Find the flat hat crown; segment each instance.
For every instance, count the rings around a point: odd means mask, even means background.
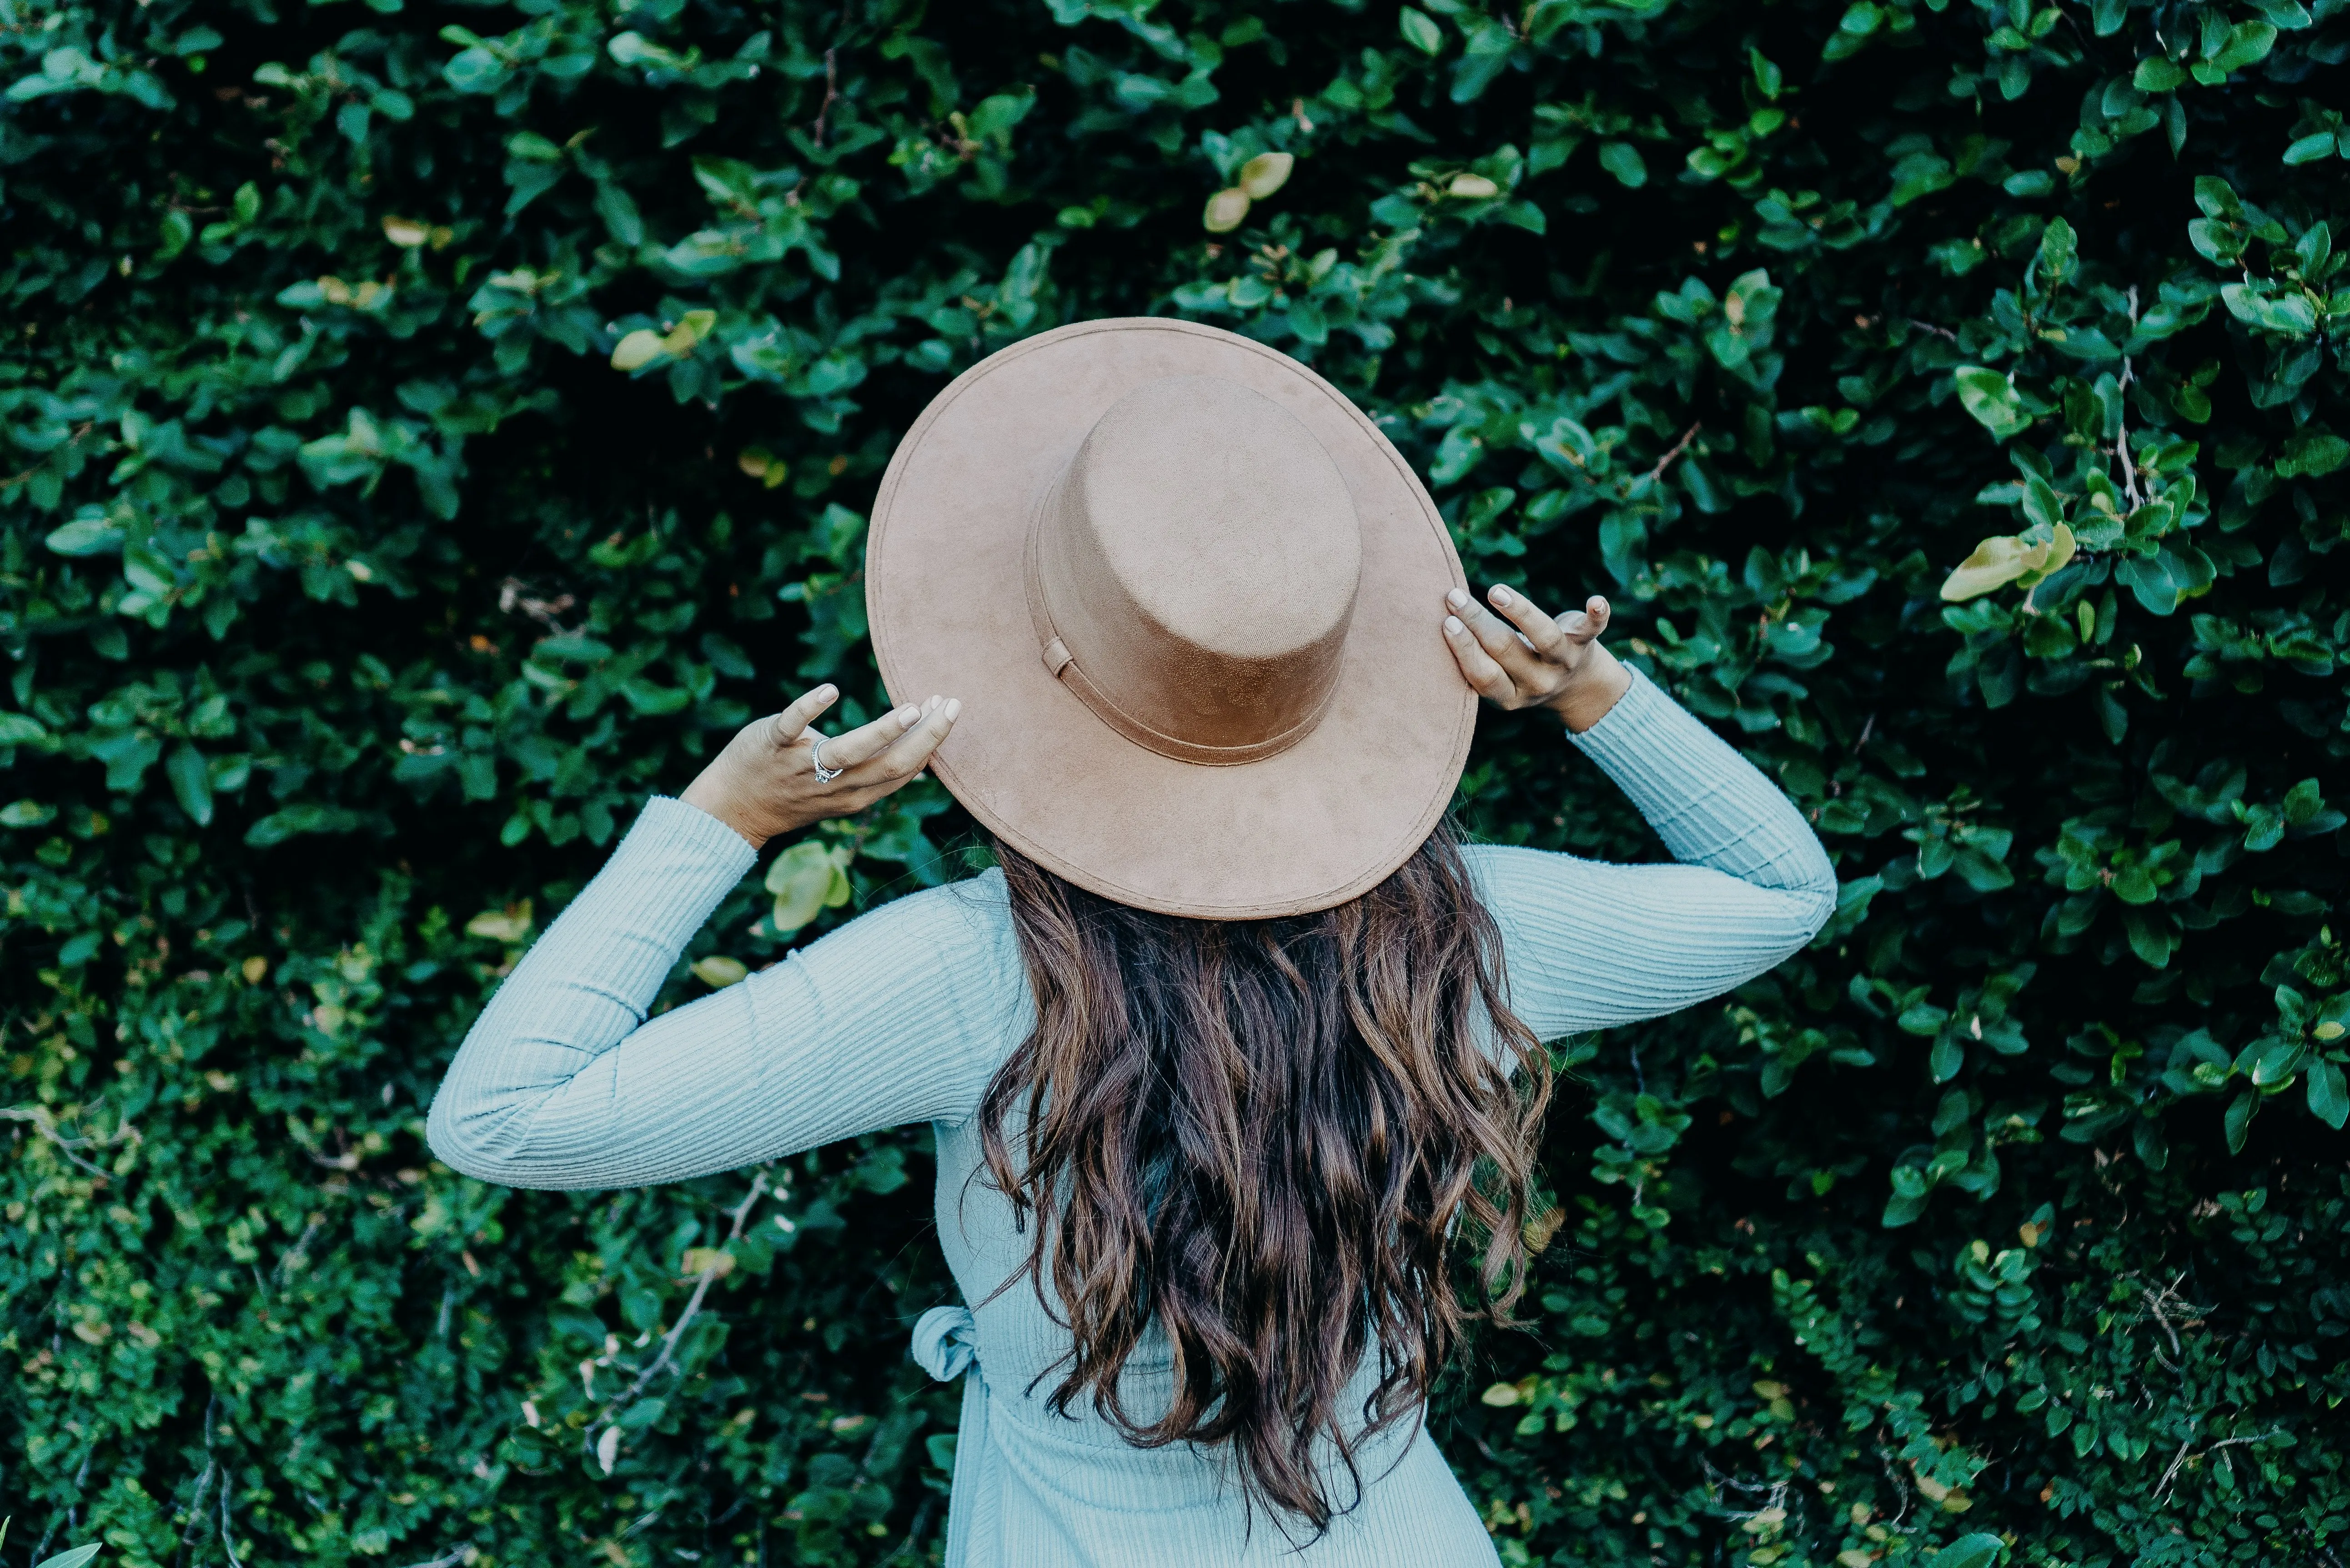
[[[1335,691],[1362,564],[1361,532],[1352,496],[1333,459],[1301,421],[1266,396],[1219,377],[1172,377],[1135,387],[1101,415],[1038,510],[1029,542],[1029,603],[1047,665],[1097,715],[1139,744],[1179,760],[1213,765],[1249,763],[1277,754],[1313,731]]]

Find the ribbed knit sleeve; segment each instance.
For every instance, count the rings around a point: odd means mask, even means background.
[[[1630,689],[1596,726],[1571,740],[1621,788],[1657,831],[1679,865],[1618,865],[1523,848],[1482,846],[1468,852],[1481,887],[1503,929],[1513,1006],[1544,1039],[1664,1014],[1717,995],[1783,961],[1817,933],[1835,907],[1837,882],[1825,852],[1797,809],[1766,778],[1647,679],[1636,673]]]
[[[712,816],[678,800],[655,797],[603,868],[509,975],[464,1041],[431,1109],[427,1137],[442,1161],[478,1179],[526,1188],[595,1188],[647,1185],[725,1170],[881,1127],[969,1116],[1002,1054],[1022,990],[1016,954],[1005,977],[1000,875],[899,898],[743,981],[647,1022],[647,1012],[685,945],[756,858],[745,841]]]

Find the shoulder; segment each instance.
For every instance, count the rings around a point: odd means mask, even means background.
[[[924,1033],[936,1041],[957,1040],[976,1057],[1007,1053],[1024,1030],[1028,992],[1002,874],[992,870],[977,877],[931,888],[884,903],[793,954],[768,974],[788,973],[808,987],[827,1017],[894,1021],[895,1027]]]
[[[1521,846],[1471,844],[1462,846],[1462,858],[1481,898],[1497,917],[1507,914],[1509,905],[1531,898],[1555,898],[1561,880],[1586,872],[1596,864],[1561,852],[1541,850]]]
[[[1520,967],[1567,950],[1585,950],[1609,940],[1605,926],[1595,920],[1595,911],[1620,901],[1630,890],[1621,878],[1639,877],[1654,869],[1588,859],[1562,852],[1504,845],[1464,845],[1463,858],[1481,902],[1496,922],[1508,961]]]
[[[992,868],[982,875],[920,890],[875,907],[803,950],[797,956],[815,963],[861,954],[920,956],[932,960],[992,961],[1014,940],[1007,892],[1001,872]]]

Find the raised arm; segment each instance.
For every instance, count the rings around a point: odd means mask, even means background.
[[[755,859],[747,843],[717,819],[677,799],[653,798],[605,867],[529,951],[470,1031],[433,1103],[427,1129],[433,1151],[447,1165],[479,1179],[523,1188],[600,1188],[645,1185],[729,1169],[881,1127],[965,1116],[976,1104],[1014,1022],[997,1018],[1003,956],[989,948],[1004,923],[989,918],[990,886],[962,884],[924,891],[885,906],[745,981],[648,1021],[647,1011],[686,944]]]
[[[877,799],[917,771],[953,717],[942,709],[899,712],[828,743],[836,771],[817,774],[807,721],[827,697],[822,691],[747,729],[695,786],[710,807],[657,796],[604,868],[523,959],[469,1033],[434,1100],[427,1131],[436,1156],[464,1173],[516,1186],[580,1188],[640,1185],[723,1170],[874,1128],[967,1113],[983,1086],[1010,1020],[995,1017],[1002,963],[983,887],[938,888],[893,903],[748,980],[649,1022],[648,1010],[687,942],[754,863],[763,837]]]
[[[1469,679],[1485,695],[1506,707],[1547,706],[1561,713],[1572,742],[1600,765],[1655,827],[1679,865],[1615,865],[1528,849],[1488,846],[1471,850],[1472,868],[1503,930],[1513,1006],[1543,1039],[1661,1015],[1717,995],[1783,961],[1816,934],[1834,909],[1837,883],[1825,852],[1794,805],[1759,772],[1649,681],[1608,658],[1595,639],[1607,620],[1605,602],[1595,598],[1584,613],[1556,623],[1503,589],[1493,602],[1524,635],[1461,596],[1446,628]]]

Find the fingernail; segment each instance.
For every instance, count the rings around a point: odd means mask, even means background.
[[[1496,585],[1491,589],[1490,597],[1496,604],[1505,604],[1511,601],[1512,596],[1511,592],[1506,587]]]
[[[920,709],[911,706],[899,710],[895,716],[901,726],[910,726],[920,718]]]
[[[1446,601],[1457,608],[1465,608],[1470,602],[1470,597],[1464,589],[1456,587],[1449,591]]]
[[[958,699],[948,699],[945,705],[945,714],[951,722],[959,716],[962,705]]]
[[[1459,635],[1465,630],[1462,621],[1456,617],[1448,616],[1444,622],[1445,630],[1450,634]]]

